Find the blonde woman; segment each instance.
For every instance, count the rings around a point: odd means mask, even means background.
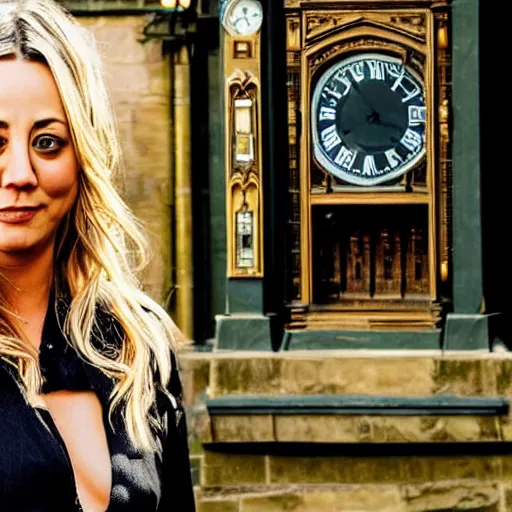
[[[120,170],[120,155],[114,121],[92,36],[52,0],[0,0],[0,510],[7,512],[81,511],[167,511],[186,512],[194,510],[185,421],[174,349],[178,331],[164,310],[140,290],[135,274],[144,262],[145,242],[132,215],[112,186],[112,178]]]

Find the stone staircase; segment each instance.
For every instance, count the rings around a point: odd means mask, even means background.
[[[276,353],[219,353],[185,356],[184,363],[188,382],[196,382],[195,394],[203,399],[195,424],[195,434],[201,440],[200,476],[197,488],[198,512],[254,512],[293,511],[297,512],[374,511],[405,512],[463,510],[505,512],[512,510],[512,459],[510,455],[512,427],[508,404],[512,391],[512,359],[509,354],[469,353],[442,353],[438,351],[299,351]],[[199,391],[206,383],[207,391]]]

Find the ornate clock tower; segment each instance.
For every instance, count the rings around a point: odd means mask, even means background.
[[[492,255],[491,265],[483,265],[482,254],[491,257],[491,250],[482,243],[482,234],[496,249],[499,224],[489,230],[489,202],[496,208],[495,162],[487,150],[497,134],[483,130],[486,98],[478,83],[491,87],[490,39],[480,42],[483,1],[430,0],[261,0],[263,7],[259,83],[263,95],[260,103],[263,114],[253,141],[262,148],[260,190],[264,264],[262,277],[227,274],[231,313],[219,319],[218,348],[237,349],[236,353],[213,354],[208,381],[206,442],[202,479],[204,501],[231,510],[316,510],[337,508],[373,510],[451,510],[507,507],[504,496],[510,491],[507,446],[512,434],[510,409],[512,358],[494,333],[498,300],[486,275],[490,266],[506,295],[505,270]],[[284,332],[278,352],[253,353],[254,339],[264,340],[263,329],[256,330],[258,288],[282,303]],[[226,130],[226,193],[238,187],[232,165],[239,135]],[[231,49],[240,36],[226,35],[224,55],[228,64],[251,72],[247,60],[233,60]],[[225,127],[236,125],[237,107],[230,101]],[[268,43],[278,24],[287,40]],[[231,67],[223,79],[240,89]],[[274,5],[281,7],[275,23],[270,30]],[[280,292],[279,274],[286,276],[285,292]],[[262,318],[268,315],[270,301],[263,301]],[[240,326],[229,340],[226,326]],[[234,226],[235,205],[226,218]],[[284,273],[275,270],[280,261],[284,262]]]
[[[218,318],[218,338],[226,348],[248,348],[236,324],[238,314],[251,316],[252,348],[423,348],[488,348],[488,323],[482,291],[482,271],[477,251],[469,254],[466,247],[480,247],[479,200],[470,200],[469,180],[479,189],[477,171],[468,160],[475,148],[461,123],[454,131],[453,118],[460,114],[452,104],[452,60],[457,50],[451,43],[451,0],[283,0],[278,16],[272,17],[276,5],[264,0],[226,0],[222,3],[224,76],[227,239],[227,314]],[[284,336],[271,344],[270,310],[282,319]],[[469,95],[454,75],[457,99]],[[269,40],[280,30],[286,34],[283,43]],[[474,211],[470,224],[463,213]],[[282,288],[278,276],[285,275]],[[282,260],[282,270],[275,265]]]
[[[309,330],[359,331],[367,341],[375,333],[394,332],[395,339],[409,339],[412,332],[418,333],[426,346],[439,347],[441,321],[450,306],[451,291],[450,230],[451,179],[449,127],[450,93],[450,65],[447,2],[426,0],[402,1],[334,0],[330,2],[286,0],[288,91],[288,247],[287,302],[290,312],[286,342],[289,348]]]

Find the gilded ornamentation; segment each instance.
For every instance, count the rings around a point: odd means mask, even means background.
[[[390,16],[390,23],[397,27],[400,27],[402,30],[418,36],[423,40],[425,40],[426,32],[426,20],[424,14],[419,14],[417,15],[406,15]]]
[[[440,134],[443,139],[447,142],[449,142],[449,126],[448,122],[449,112],[449,106],[448,99],[445,98],[441,103],[439,107],[439,116]]]
[[[231,108],[231,112],[235,113],[235,101],[246,99],[251,101],[253,106],[252,111],[252,121],[254,128],[254,135],[257,136],[258,129],[256,116],[258,101],[258,86],[256,78],[250,73],[246,71],[237,70],[232,76],[229,82],[229,87]],[[247,162],[240,162],[233,158],[233,164],[231,167],[232,178],[235,179],[235,174],[240,175],[236,178],[240,181],[240,184],[244,189],[250,182],[259,181],[259,168],[257,160],[257,152],[255,152],[254,158]],[[232,124],[236,116],[232,115]],[[230,130],[234,133],[234,125]],[[233,154],[237,148],[233,147]]]
[[[343,49],[345,45],[337,44],[339,45],[333,45],[324,51],[318,54],[317,56],[310,60],[310,66],[314,68],[321,64],[333,55],[339,53]]]
[[[288,21],[287,27],[289,204],[286,243],[289,250],[287,288],[290,305],[304,304],[303,308],[292,310],[290,328],[310,328],[431,329],[440,324],[445,312],[443,299],[450,297],[451,205],[452,184],[451,153],[451,71],[449,17],[444,0],[283,0]],[[361,192],[344,183],[334,182],[315,163],[314,146],[322,136],[328,137],[331,132],[315,132],[311,127],[312,98],[319,79],[329,66],[364,53],[382,54],[394,56],[424,84],[425,109],[421,121],[425,123],[428,144],[425,157],[403,181]],[[359,69],[355,68],[354,78],[344,75],[325,91],[329,98],[344,94],[342,78],[354,83]],[[394,216],[394,205],[398,201],[412,213],[403,219]],[[337,114],[327,107],[322,114],[328,131]],[[365,217],[368,203],[379,215]],[[329,205],[328,215],[320,216],[320,205]],[[435,209],[411,206],[416,205],[435,205]],[[368,225],[373,237],[368,245]],[[374,67],[368,66],[374,76],[379,77]],[[315,312],[306,308],[315,303]]]
[[[327,13],[325,14],[308,16],[306,22],[306,38],[307,40],[315,37],[321,34],[329,32],[338,27],[347,23],[342,23],[342,20],[346,20],[347,16],[341,15],[337,16]]]
[[[261,61],[262,57],[260,51],[261,35],[259,31],[243,37],[233,36],[228,30],[223,32],[224,96],[224,108],[225,130],[224,134],[226,177],[225,183],[226,203],[226,219],[227,277],[262,278],[264,273],[263,254],[263,196],[261,166]]]
[[[306,40],[310,40],[342,28],[348,28],[352,26],[364,24],[370,24],[379,26],[401,32],[425,42],[426,34],[426,19],[424,14],[416,14],[400,15],[375,12],[364,14],[360,12],[348,14],[335,14],[326,12],[324,13],[317,13],[308,15],[306,21]]]
[[[298,16],[288,16],[287,19],[287,50],[300,50],[301,41],[300,20]]]
[[[448,52],[447,27],[447,12],[440,12],[436,14],[437,35],[437,60],[436,64],[438,80],[438,94],[439,98],[438,115],[439,137],[439,157],[438,161],[440,181],[440,220],[439,224],[440,238],[440,269],[442,282],[449,282],[450,258],[451,222],[452,212],[452,174],[450,138],[450,84],[451,80],[450,73],[451,63]]]
[[[338,53],[360,49],[369,50],[373,49],[377,50],[381,50],[383,47],[388,50],[395,50],[397,54],[403,54],[404,52],[401,46],[388,43],[384,46],[382,42],[376,39],[370,38],[359,38],[359,39],[346,42],[342,44],[335,44],[320,52],[310,60],[310,64],[311,68],[315,68],[320,65],[332,56]]]

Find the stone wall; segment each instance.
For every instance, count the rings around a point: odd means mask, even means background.
[[[191,444],[200,473],[197,491],[198,512],[334,512],[338,511],[425,512],[471,511],[476,512],[509,512],[512,508],[512,457],[510,453],[512,415],[510,411],[497,414],[426,415],[316,414],[256,414],[246,413],[207,415],[206,398],[239,397],[289,397],[311,395],[386,397],[487,397],[512,398],[512,357],[507,354],[421,352],[304,351],[279,353],[243,353],[183,354],[181,361],[189,412]]]
[[[126,177],[120,187],[123,197],[146,226],[154,257],[143,278],[146,291],[160,303],[164,302],[171,285],[171,209],[172,197],[171,164],[170,104],[169,59],[162,56],[161,43],[153,41],[144,44],[140,43],[142,29],[148,18],[142,16],[112,16],[82,17],[78,20],[94,33],[103,58],[106,76],[117,116],[119,131],[123,148]]]

